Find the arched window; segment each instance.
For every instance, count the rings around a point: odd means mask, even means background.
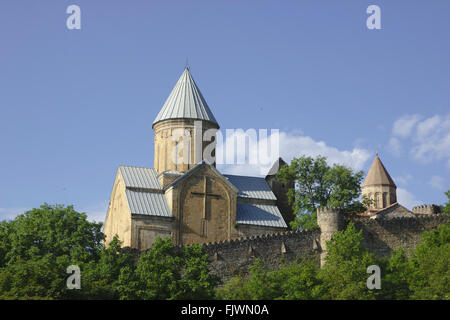
[[[376,194],[376,207],[377,209],[381,209],[382,207],[382,194],[378,192]]]

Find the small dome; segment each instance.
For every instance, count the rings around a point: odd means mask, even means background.
[[[362,186],[363,187],[377,185],[386,185],[391,186],[396,188],[396,186],[393,180],[382,163],[378,156],[378,154],[376,154],[376,156],[370,168],[366,178]]]

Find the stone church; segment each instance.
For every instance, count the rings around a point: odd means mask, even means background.
[[[288,229],[288,224],[293,218],[291,210],[287,203],[286,192],[293,185],[286,185],[276,180],[275,175],[280,167],[285,164],[281,158],[277,160],[265,178],[223,174],[216,169],[214,160],[208,161],[202,157],[209,145],[198,137],[212,132],[213,137],[220,126],[191,75],[189,68],[185,69],[153,123],[154,138],[154,168],[127,166],[120,166],[117,171],[104,227],[107,244],[117,233],[124,246],[145,250],[150,247],[158,237],[170,237],[175,245],[214,242],[283,231]],[[184,148],[179,152],[181,140]],[[183,159],[173,159],[172,154]],[[209,152],[214,156],[215,152],[214,148]]]
[[[218,242],[231,239],[277,233],[288,229],[288,223],[294,219],[286,194],[288,190],[294,187],[293,183],[285,184],[278,181],[275,176],[281,166],[287,165],[281,158],[277,160],[265,178],[223,174],[216,169],[214,157],[215,152],[214,145],[198,138],[207,135],[214,137],[219,125],[187,68],[186,68],[179,79],[153,123],[154,138],[154,168],[127,166],[120,166],[117,171],[104,227],[107,243],[117,234],[124,246],[144,250],[149,248],[158,237],[170,237],[175,245],[188,245],[194,243]],[[396,185],[381,161],[377,153],[362,186],[362,196],[372,200],[369,210],[359,215],[378,220],[388,220],[395,218],[414,217],[439,213],[440,207],[433,205],[414,207],[412,212],[397,202]],[[204,154],[212,154],[208,162]]]

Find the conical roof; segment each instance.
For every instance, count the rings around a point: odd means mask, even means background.
[[[161,121],[169,119],[195,119],[213,122],[218,126],[217,122],[190,73],[189,69],[187,66],[173,89],[161,110],[154,121],[153,125]]]
[[[395,187],[397,187],[396,186],[393,180],[390,176],[383,164],[378,156],[378,152],[370,168],[366,178],[362,186],[365,187],[365,186],[380,185],[389,185]]]

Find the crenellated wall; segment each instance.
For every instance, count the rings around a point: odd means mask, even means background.
[[[378,220],[365,217],[345,216],[338,209],[322,208],[318,211],[318,224],[322,230],[308,231],[289,231],[271,234],[235,239],[203,244],[204,249],[210,257],[211,263],[211,271],[225,281],[238,274],[246,274],[256,258],[260,258],[269,268],[274,269],[280,266],[283,262],[292,261],[311,255],[318,263],[323,262],[326,251],[325,242],[331,239],[333,234],[337,231],[345,229],[350,222],[354,223],[357,230],[362,230],[364,246],[378,257],[388,256],[394,249],[403,248],[408,251],[414,248],[420,241],[422,232],[434,229],[439,225],[448,221],[448,217],[439,214],[429,215],[422,215],[405,218],[396,218],[384,220]]]
[[[291,231],[213,243],[203,244],[204,248],[211,258],[211,270],[221,278],[225,280],[239,273],[246,273],[256,258],[261,258],[269,268],[276,268],[285,261],[294,261],[297,257],[301,259],[309,255],[317,259],[317,263],[323,264],[326,251],[326,241],[330,240],[336,231],[345,229],[350,222],[354,223],[357,230],[362,230],[363,239],[363,245],[378,257],[388,256],[394,249],[403,248],[408,251],[414,248],[420,241],[422,232],[437,228],[438,225],[448,221],[448,217],[440,215],[409,217],[410,218],[395,218],[387,220],[376,220],[365,217],[345,216],[337,209],[323,208],[318,211],[318,222],[322,230],[312,231]]]
[[[413,207],[412,212],[416,214],[436,214],[441,213],[441,209],[440,206],[433,204],[429,205],[425,205],[417,206]]]
[[[269,268],[274,269],[280,266],[280,264],[286,261],[290,261],[310,255],[318,257],[320,250],[319,239],[320,231],[287,231],[285,232],[251,237],[205,244],[202,246],[212,259],[211,271],[225,281],[236,274],[247,274],[249,265],[250,267],[256,258],[261,258]]]

